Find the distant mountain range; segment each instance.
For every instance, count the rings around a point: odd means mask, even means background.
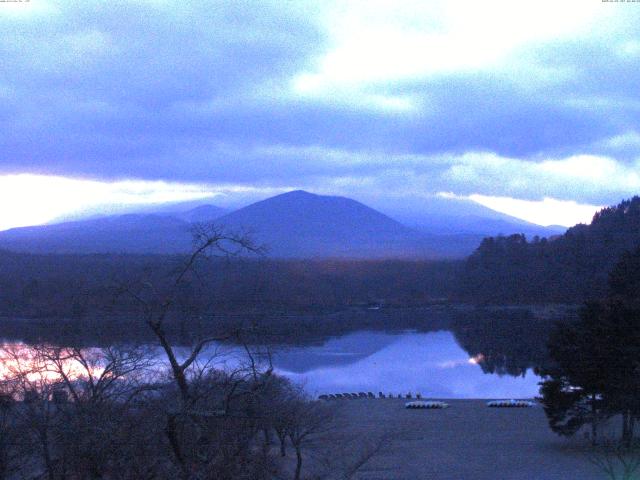
[[[545,236],[559,233],[558,229],[540,227],[473,204],[459,204],[457,200],[437,199],[421,213],[417,212],[405,217],[402,223],[357,201],[343,197],[317,195],[303,191],[293,191],[263,200],[232,212],[210,205],[203,205],[184,211],[121,215],[39,226],[19,228],[0,232],[0,248],[16,251],[42,253],[156,253],[167,254],[188,252],[192,246],[190,229],[195,222],[214,222],[231,230],[249,231],[256,242],[266,246],[270,257],[283,258],[335,257],[350,258],[443,258],[460,257],[470,254],[485,236],[516,233]]]
[[[187,221],[171,216],[144,214],[128,214],[48,225],[19,228],[0,232],[0,248],[19,252],[44,253],[133,253],[139,254],[152,253],[181,253],[189,250],[192,245],[190,233],[190,225]]]
[[[431,196],[425,199],[417,209],[412,202],[410,207],[399,201],[394,202],[387,206],[383,211],[406,226],[427,234],[450,235],[477,235],[483,236],[508,235],[515,232],[524,234],[532,237],[536,235],[544,237],[551,235],[564,233],[566,228],[558,226],[543,227],[493,210],[467,198]]]

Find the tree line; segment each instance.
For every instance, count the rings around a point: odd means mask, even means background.
[[[352,260],[338,259],[280,260],[267,258],[219,259],[202,268],[200,281],[184,285],[184,295],[202,306],[206,304],[219,313],[284,312],[312,312],[338,310],[353,306],[380,304],[404,306],[428,305],[438,301],[463,302],[486,304],[580,303],[588,299],[604,298],[607,292],[607,275],[621,254],[640,246],[640,198],[636,197],[596,213],[591,225],[577,225],[559,237],[526,239],[522,234],[486,238],[467,260]],[[0,316],[78,318],[104,313],[126,313],[132,307],[121,300],[114,303],[113,290],[106,287],[150,276],[160,283],[182,262],[183,256],[141,255],[38,255],[0,252]]]
[[[214,258],[209,264],[199,266],[199,277],[183,285],[183,298],[189,298],[189,302],[222,314],[293,312],[307,313],[333,311],[355,306],[366,306],[374,304],[413,306],[428,305],[449,297],[460,263],[455,261],[363,260],[295,260],[234,258]],[[183,260],[184,256],[138,255],[37,255],[0,252],[0,316],[30,318],[90,318],[97,315],[130,313],[136,306],[131,300],[114,295],[119,285],[149,278],[159,284],[163,283]]]
[[[640,245],[640,197],[634,197],[615,206],[606,208],[596,213],[590,225],[579,224],[567,230],[566,234],[550,239],[535,237],[530,241],[520,234],[486,238],[466,261],[457,279],[456,297],[466,301],[501,304],[514,303],[571,303],[578,304],[589,299],[599,299],[607,296],[607,275],[624,252],[633,250]]]

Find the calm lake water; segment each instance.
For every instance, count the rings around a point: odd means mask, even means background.
[[[405,330],[400,329],[390,330],[382,325],[399,323],[402,319],[397,312],[377,324],[377,328],[360,327],[348,316],[335,325],[347,325],[351,321],[355,328],[337,335],[311,334],[302,341],[290,342],[293,346],[270,347],[272,362],[276,372],[302,384],[310,395],[351,392],[367,392],[393,394],[419,393],[428,398],[529,398],[537,396],[539,379],[531,369],[546,362],[546,339],[551,327],[550,321],[542,321],[527,314],[486,312],[479,315],[467,315],[433,323],[433,315],[417,316]],[[221,366],[235,367],[247,357],[242,347],[226,344],[212,346],[203,352],[203,360],[210,359]],[[31,327],[30,331],[49,331],[49,342],[64,345],[68,341],[54,323],[55,328],[48,330]],[[7,342],[19,342],[26,347],[33,339],[16,331],[5,337]],[[111,337],[104,344],[133,341],[130,330],[123,338]],[[299,334],[325,322],[321,319],[317,322],[306,323],[306,328],[300,327],[292,335]],[[80,338],[84,338],[83,346],[91,347],[99,344],[83,331]],[[144,344],[151,341],[154,345],[153,337],[135,340]],[[65,331],[77,333],[78,328],[70,324]],[[188,350],[178,348],[179,356],[188,355]],[[158,359],[163,360],[164,356],[158,352]]]
[[[318,345],[295,347],[276,347],[272,354],[272,362],[276,372],[304,385],[305,389],[312,395],[349,392],[378,392],[398,394],[421,393],[424,397],[439,398],[530,398],[537,395],[539,378],[529,368],[523,375],[515,376],[506,374],[484,373],[481,365],[482,355],[471,357],[458,343],[453,333],[449,331],[441,331],[424,333],[409,331],[393,333],[370,331],[359,331],[342,336],[331,338]],[[217,346],[208,353],[219,362],[233,368],[243,355],[242,349],[230,346]]]
[[[276,352],[273,360],[276,371],[298,382],[303,382],[307,391],[313,394],[370,391],[376,393],[420,393],[424,396],[440,398],[455,398],[532,397],[537,395],[539,378],[529,371],[522,377],[484,373],[478,362],[479,358],[473,358],[459,346],[451,332],[447,331],[424,333],[409,332],[397,333],[367,332],[362,331],[331,339],[320,346],[293,348]]]

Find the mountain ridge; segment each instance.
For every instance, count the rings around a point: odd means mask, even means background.
[[[317,195],[301,190],[294,190],[249,205],[219,218],[219,222],[229,228],[250,230],[259,242],[266,243],[271,255],[279,257],[338,257],[429,256],[420,234],[403,225],[390,217],[355,200],[346,197]]]
[[[294,190],[259,201],[230,212],[213,205],[201,205],[185,211],[145,213],[130,213],[114,216],[107,216],[39,226],[23,227],[0,232],[0,248],[16,251],[36,253],[133,253],[172,254],[189,252],[192,247],[192,223],[213,221],[230,229],[254,232],[256,242],[267,245],[270,256],[278,258],[323,258],[327,257],[362,258],[458,258],[470,253],[491,230],[482,231],[475,227],[464,231],[454,226],[446,230],[439,218],[431,230],[412,228],[379,211],[349,197],[319,195],[302,190]],[[513,225],[510,233],[518,230],[523,225]]]

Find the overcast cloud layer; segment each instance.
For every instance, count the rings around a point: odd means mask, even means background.
[[[416,199],[439,192],[541,200],[546,197],[596,205],[614,203],[640,190],[640,3],[604,3],[599,0],[518,2],[508,1],[364,1],[360,2],[244,1],[34,1],[24,4],[0,4],[0,31],[5,32],[0,47],[0,174],[33,173],[112,180],[130,178],[265,189],[303,188],[370,199],[392,195]]]

